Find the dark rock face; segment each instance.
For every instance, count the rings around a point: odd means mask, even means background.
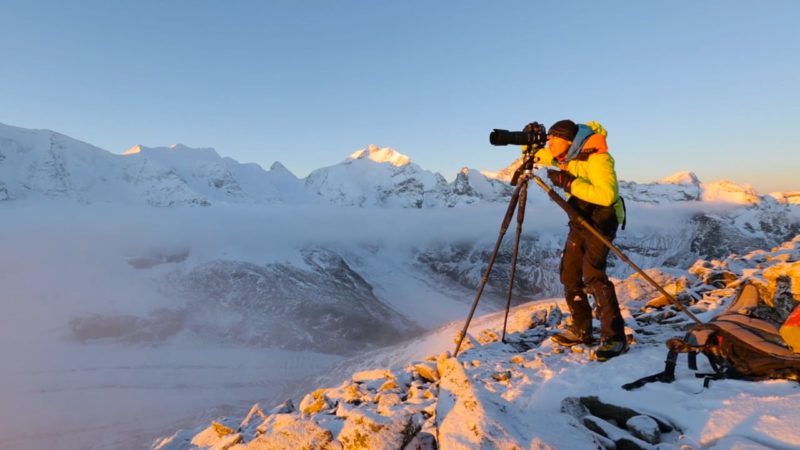
[[[467,174],[462,171],[457,174],[455,179],[452,184],[452,193],[458,196],[478,197],[479,195],[473,188],[469,182]]]
[[[72,319],[69,324],[72,337],[83,342],[105,340],[126,343],[159,344],[180,333],[211,341],[250,346],[310,350],[329,353],[342,354],[388,345],[417,334],[421,328],[383,303],[374,295],[372,286],[336,253],[320,249],[305,249],[302,253],[307,269],[288,264],[257,265],[249,262],[222,260],[213,261],[185,270],[175,270],[162,283],[162,290],[172,298],[183,301],[182,306],[172,309],[157,309],[145,316],[93,314]],[[139,268],[149,266],[151,261],[137,261],[145,266],[131,264]]]
[[[42,192],[45,196],[53,198],[66,197],[72,192],[73,188],[70,178],[70,174],[66,167],[63,153],[65,148],[64,143],[54,134],[50,134],[50,147],[43,155],[42,159],[34,161],[26,168],[29,176],[28,183],[24,184],[25,189]]]
[[[691,256],[706,259],[716,259],[724,257],[732,253],[740,254],[747,253],[754,250],[774,247],[785,241],[790,239],[800,232],[800,223],[792,220],[785,210],[771,210],[767,209],[756,212],[753,220],[749,220],[741,215],[722,215],[700,214],[693,217],[688,224],[692,237],[690,246]]]
[[[189,312],[185,310],[156,309],[145,317],[139,317],[131,315],[111,315],[93,314],[72,319],[68,324],[74,338],[82,342],[104,340],[132,344],[149,344],[162,342],[178,333],[184,326]]]
[[[423,204],[425,188],[424,184],[418,180],[413,178],[409,178],[398,183],[394,189],[381,191],[380,200],[385,203],[396,197],[408,197],[407,206],[415,208],[421,208]]]
[[[800,233],[800,225],[784,207],[759,209],[741,208],[725,214],[695,214],[679,229],[657,229],[644,234],[634,234],[629,231],[620,231],[613,243],[635,263],[643,268],[664,266],[668,267],[687,268],[698,259],[719,259],[732,254],[744,254],[755,250],[777,246]],[[557,240],[542,239],[537,235],[522,235],[513,293],[519,296],[530,297],[560,296],[564,293],[560,280],[560,257],[566,232]],[[477,288],[486,268],[493,249],[493,241],[484,240],[480,242],[443,242],[421,250],[415,258],[420,267],[436,276],[456,283],[469,289]],[[513,230],[509,230],[504,240],[488,282],[487,291],[503,299],[507,292],[513,249]],[[623,279],[633,273],[633,269],[613,255],[608,256],[608,275]]]
[[[708,215],[697,215],[691,219],[689,225],[693,230],[693,235],[690,246],[690,250],[693,254],[700,255],[705,259],[716,259],[734,253],[748,252],[765,246],[764,238],[746,236],[742,231],[733,227],[722,218]]]
[[[273,346],[297,349],[311,349],[334,353],[348,353],[351,348],[361,349],[390,344],[413,335],[420,330],[415,324],[381,302],[372,292],[372,287],[337,254],[319,249],[303,251],[304,258],[311,270],[284,264],[259,265],[246,262],[228,261],[215,261],[198,266],[187,273],[177,272],[170,276],[166,287],[187,300],[187,309],[191,312],[187,324],[193,333],[219,341],[258,346]]]
[[[417,255],[417,262],[422,269],[428,271],[434,275],[471,289],[478,286],[487,268],[493,247],[484,242],[476,243],[459,242],[450,244],[443,243],[424,250]],[[537,236],[523,236],[521,240],[514,283],[514,293],[519,296],[557,296],[564,293],[560,283],[559,269],[561,248],[552,248],[542,244]],[[500,249],[487,284],[487,292],[493,294],[494,300],[499,302],[507,296],[513,252],[513,237],[507,239]]]
[[[180,248],[167,251],[157,251],[139,256],[135,256],[128,258],[128,264],[137,269],[149,269],[162,264],[171,263],[177,263],[185,261],[188,257],[190,253],[190,248]]]

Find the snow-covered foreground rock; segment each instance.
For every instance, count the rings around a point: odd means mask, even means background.
[[[800,415],[800,385],[793,381],[761,381],[717,380],[706,389],[680,359],[677,381],[671,384],[650,384],[637,391],[624,391],[621,385],[662,369],[666,339],[682,333],[690,321],[654,294],[654,290],[636,275],[617,284],[633,346],[627,354],[603,363],[592,361],[584,346],[564,351],[545,338],[564,325],[563,305],[553,300],[523,304],[513,311],[505,344],[499,338],[502,314],[487,315],[476,321],[466,349],[455,358],[450,354],[458,323],[415,341],[344,363],[341,370],[368,369],[348,375],[337,387],[317,389],[303,397],[296,407],[290,400],[274,408],[254,405],[246,416],[223,418],[206,428],[183,431],[154,443],[156,449],[210,448],[429,449],[629,448],[658,449],[800,448],[800,430],[795,426]],[[800,302],[800,236],[779,247],[713,261],[699,261],[687,271],[651,271],[652,275],[674,292],[705,322],[723,310],[746,280],[756,285],[765,304],[771,304],[777,296],[789,295]],[[432,356],[416,359],[426,351]]]

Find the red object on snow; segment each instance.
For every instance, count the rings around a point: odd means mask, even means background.
[[[780,329],[780,334],[783,339],[795,353],[800,353],[800,307],[796,306],[783,325]]]

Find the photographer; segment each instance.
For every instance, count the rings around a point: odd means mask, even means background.
[[[570,120],[561,120],[550,127],[547,137],[548,145],[536,153],[537,164],[557,166],[560,170],[548,170],[547,175],[553,185],[562,188],[569,196],[568,203],[610,241],[615,237],[619,224],[624,224],[624,206],[618,194],[618,184],[614,166],[614,160],[608,152],[605,130],[597,123],[576,124]],[[607,257],[610,250],[603,243],[574,221],[570,221],[568,234],[561,262],[560,276],[565,288],[565,297],[572,316],[572,324],[566,331],[551,336],[554,343],[566,346],[578,344],[593,345],[592,328],[592,311],[587,296],[587,292],[594,296],[601,326],[601,345],[593,352],[597,360],[604,361],[624,353],[628,348],[624,327],[614,287],[606,275]]]

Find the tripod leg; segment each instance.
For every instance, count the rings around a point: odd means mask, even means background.
[[[507,300],[501,341],[505,343],[505,339],[508,317],[510,309],[513,289],[515,278],[518,255],[526,204],[527,200],[527,194],[528,180],[526,177],[522,183],[518,204],[517,221],[515,241],[512,259]]]
[[[523,185],[527,186],[526,179],[522,179],[517,185],[514,191],[501,226],[501,228],[486,270],[482,278],[477,292],[472,304],[470,311],[463,328],[458,338],[458,341],[455,349],[454,356],[457,356],[466,333],[488,279],[490,273],[494,264],[500,246],[513,216],[514,211],[519,200],[521,190]]]

